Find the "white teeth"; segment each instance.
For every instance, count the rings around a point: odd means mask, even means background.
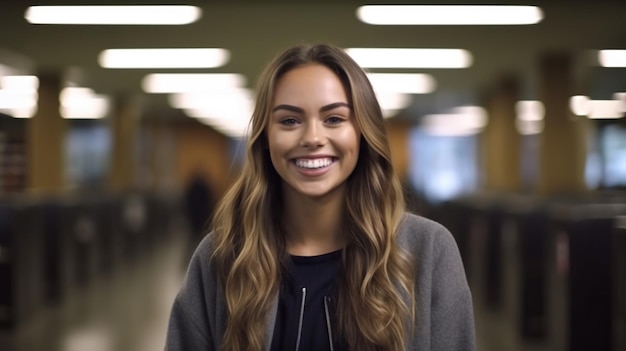
[[[332,164],[332,159],[328,158],[324,158],[322,159],[313,159],[315,160],[307,159],[297,159],[295,162],[298,167],[310,169],[314,169],[326,167]]]

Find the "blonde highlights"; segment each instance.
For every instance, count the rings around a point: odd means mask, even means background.
[[[414,318],[413,301],[413,273],[407,254],[400,249],[396,241],[396,234],[404,213],[404,202],[400,184],[391,164],[390,152],[381,111],[369,82],[363,71],[343,50],[327,45],[293,47],[280,55],[265,69],[259,80],[256,104],[252,119],[246,162],[240,175],[218,206],[213,223],[215,250],[212,257],[223,287],[227,306],[226,330],[222,338],[222,349],[227,350],[263,350],[266,340],[267,317],[280,285],[284,261],[287,257],[284,240],[277,216],[281,207],[281,181],[269,158],[265,130],[271,110],[275,85],[282,75],[293,68],[308,64],[321,64],[331,69],[341,80],[351,101],[355,117],[362,136],[359,157],[356,168],[347,180],[346,223],[350,241],[344,252],[344,269],[340,279],[337,309],[337,330],[350,348],[356,350],[403,350],[410,335]]]

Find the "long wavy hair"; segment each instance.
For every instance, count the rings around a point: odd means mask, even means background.
[[[227,320],[222,342],[222,350],[262,350],[266,341],[267,316],[279,289],[287,256],[284,237],[279,218],[281,211],[281,179],[273,167],[270,159],[266,134],[277,82],[288,71],[307,64],[321,64],[332,70],[342,82],[352,105],[354,116],[361,134],[359,159],[353,173],[348,177],[345,201],[347,230],[349,243],[343,252],[343,267],[340,279],[337,300],[337,334],[354,350],[404,350],[411,333],[415,317],[414,302],[413,271],[407,254],[397,245],[396,236],[405,208],[401,186],[392,166],[389,147],[382,113],[366,74],[343,50],[329,45],[292,47],[275,58],[265,69],[258,81],[256,103],[251,122],[246,161],[238,178],[219,204],[214,217],[213,230],[215,247],[212,259],[220,276],[227,304]]]

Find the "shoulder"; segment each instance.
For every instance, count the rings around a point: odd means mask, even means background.
[[[450,232],[442,225],[437,222],[415,214],[409,213],[405,213],[398,229],[398,240],[400,245],[411,251],[437,250],[436,251],[452,248],[452,250],[457,248],[455,240]]]
[[[422,274],[422,278],[431,279],[436,280],[438,275],[447,276],[458,273],[459,276],[464,276],[464,270],[458,247],[455,239],[449,231],[442,225],[432,220],[414,214],[406,213],[398,230],[397,237],[397,242],[400,248],[407,252],[419,274]]]

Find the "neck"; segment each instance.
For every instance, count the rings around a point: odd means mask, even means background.
[[[343,189],[337,189],[339,193],[321,198],[313,198],[302,196],[289,191],[284,192],[285,196],[283,197],[285,214],[283,222],[286,238],[287,253],[300,256],[314,256],[338,250],[346,246],[346,236],[342,226],[345,210],[344,193]]]

